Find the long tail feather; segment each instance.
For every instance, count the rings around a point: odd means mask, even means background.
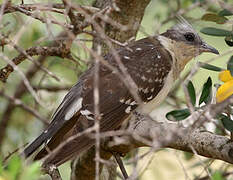
[[[95,143],[95,139],[92,139],[86,136],[87,135],[84,135],[80,136],[71,141],[67,142],[66,143],[60,150],[58,146],[59,151],[52,155],[53,151],[44,162],[46,164],[52,164],[56,166],[58,166],[67,161],[73,158],[73,157],[77,157],[79,155],[83,152],[91,148]]]

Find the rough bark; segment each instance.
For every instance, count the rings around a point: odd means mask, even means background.
[[[217,135],[202,129],[200,129],[199,124],[205,122],[209,120],[214,120],[214,117],[230,104],[233,104],[233,94],[229,99],[220,104],[211,105],[204,110],[204,112],[197,112],[192,115],[188,120],[195,121],[192,125],[188,127],[184,127],[177,123],[159,123],[152,119],[146,116],[136,113],[129,121],[129,127],[127,130],[119,131],[117,137],[115,131],[112,135],[113,137],[115,133],[116,140],[107,140],[102,144],[102,148],[101,155],[104,160],[109,160],[111,156],[110,152],[117,152],[121,154],[125,154],[136,148],[143,147],[151,147],[154,152],[162,148],[170,148],[184,151],[189,152],[206,157],[214,159],[217,159],[233,164],[233,141],[229,138],[221,135]],[[75,165],[75,169],[76,177],[73,179],[80,179],[80,175],[85,175],[85,179],[96,179],[93,175],[95,173],[94,158],[94,149],[88,152],[89,154],[85,153],[85,157],[83,156],[81,161]],[[89,167],[85,169],[83,167]]]
[[[109,148],[108,150],[121,152],[126,153],[135,148],[145,146],[153,147],[155,151],[162,148],[170,148],[190,152],[210,158],[222,160],[229,163],[233,164],[233,141],[229,138],[224,136],[213,134],[213,133],[196,128],[185,128],[180,125],[172,123],[158,123],[148,118],[144,117],[143,119],[140,119],[140,123],[128,130],[129,135],[121,137],[122,139],[121,144]],[[142,137],[147,140],[147,144],[137,137]]]
[[[134,38],[135,38],[142,20],[144,13],[145,9],[149,3],[151,1],[149,0],[114,0],[116,1],[108,0],[96,0],[94,6],[99,8],[102,9],[110,5],[111,6],[117,6],[119,9],[119,11],[111,11],[109,15],[113,22],[117,22],[119,24],[127,26],[127,30],[119,28],[120,27],[115,27],[108,23],[102,24],[105,34],[112,39],[116,40],[123,43]],[[94,38],[93,44],[93,48],[96,49],[98,45],[101,45],[102,50],[102,54],[106,54],[107,53],[109,48],[107,46],[102,39],[101,40],[99,36]],[[117,43],[114,47],[118,47]]]

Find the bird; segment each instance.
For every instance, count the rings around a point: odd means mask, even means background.
[[[136,91],[142,102],[143,103],[139,103],[119,76],[119,75],[110,69],[104,64],[100,63],[99,68],[99,109],[100,117],[99,122],[100,132],[104,132],[113,131],[119,129],[124,121],[131,116],[129,115],[138,109],[142,112],[148,114],[164,101],[172,87],[172,86],[190,60],[204,52],[219,54],[218,50],[207,44],[187,21],[183,20],[160,34],[144,38],[130,43],[125,47],[119,47],[116,51],[127,72],[136,85]],[[93,94],[96,71],[95,72],[96,62],[81,75],[78,81],[69,91],[62,101],[51,118],[51,122],[45,130],[31,143],[26,147],[22,153],[25,158],[31,156],[42,144],[46,144],[35,156],[36,161],[41,159],[53,151],[63,142],[68,138],[94,126],[95,122],[95,111],[94,98]],[[86,134],[82,134],[72,140],[67,142],[61,149],[50,158],[46,163],[58,166],[69,160],[78,156],[83,152],[95,145],[95,138],[91,137]],[[108,53],[103,57],[106,62],[121,72],[119,65],[112,53]]]

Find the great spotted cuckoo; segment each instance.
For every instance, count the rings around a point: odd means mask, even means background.
[[[148,37],[134,42],[125,47],[117,49],[117,52],[128,73],[138,87],[136,90],[143,103],[139,104],[132,95],[129,90],[116,73],[110,70],[105,65],[101,64],[99,68],[99,109],[101,116],[99,122],[100,128],[100,132],[112,131],[118,129],[129,116],[131,112],[138,108],[142,109],[144,113],[149,113],[165,99],[175,81],[179,76],[181,72],[189,61],[203,52],[209,52],[219,54],[217,50],[204,42],[193,28],[187,23],[183,22],[176,25],[159,35],[152,37]],[[90,127],[92,127],[95,121],[94,108],[94,100],[93,95],[94,87],[95,65],[92,65],[88,70],[81,75],[77,84],[73,86],[64,98],[62,102],[53,115],[51,123],[42,134],[38,137],[24,150],[23,154],[28,157],[44,143],[47,145],[36,155],[35,159],[41,159],[49,153],[48,150],[52,151],[69,137],[78,133]],[[59,152],[54,155],[47,163],[58,166],[67,161],[77,156],[82,152],[92,147],[95,143],[95,139],[85,134],[84,134],[66,143]],[[113,55],[109,53],[104,58],[109,64],[120,70],[119,66]]]

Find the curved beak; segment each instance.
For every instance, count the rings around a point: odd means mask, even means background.
[[[208,52],[216,54],[219,54],[218,50],[204,42],[203,42],[200,48],[201,52]]]

